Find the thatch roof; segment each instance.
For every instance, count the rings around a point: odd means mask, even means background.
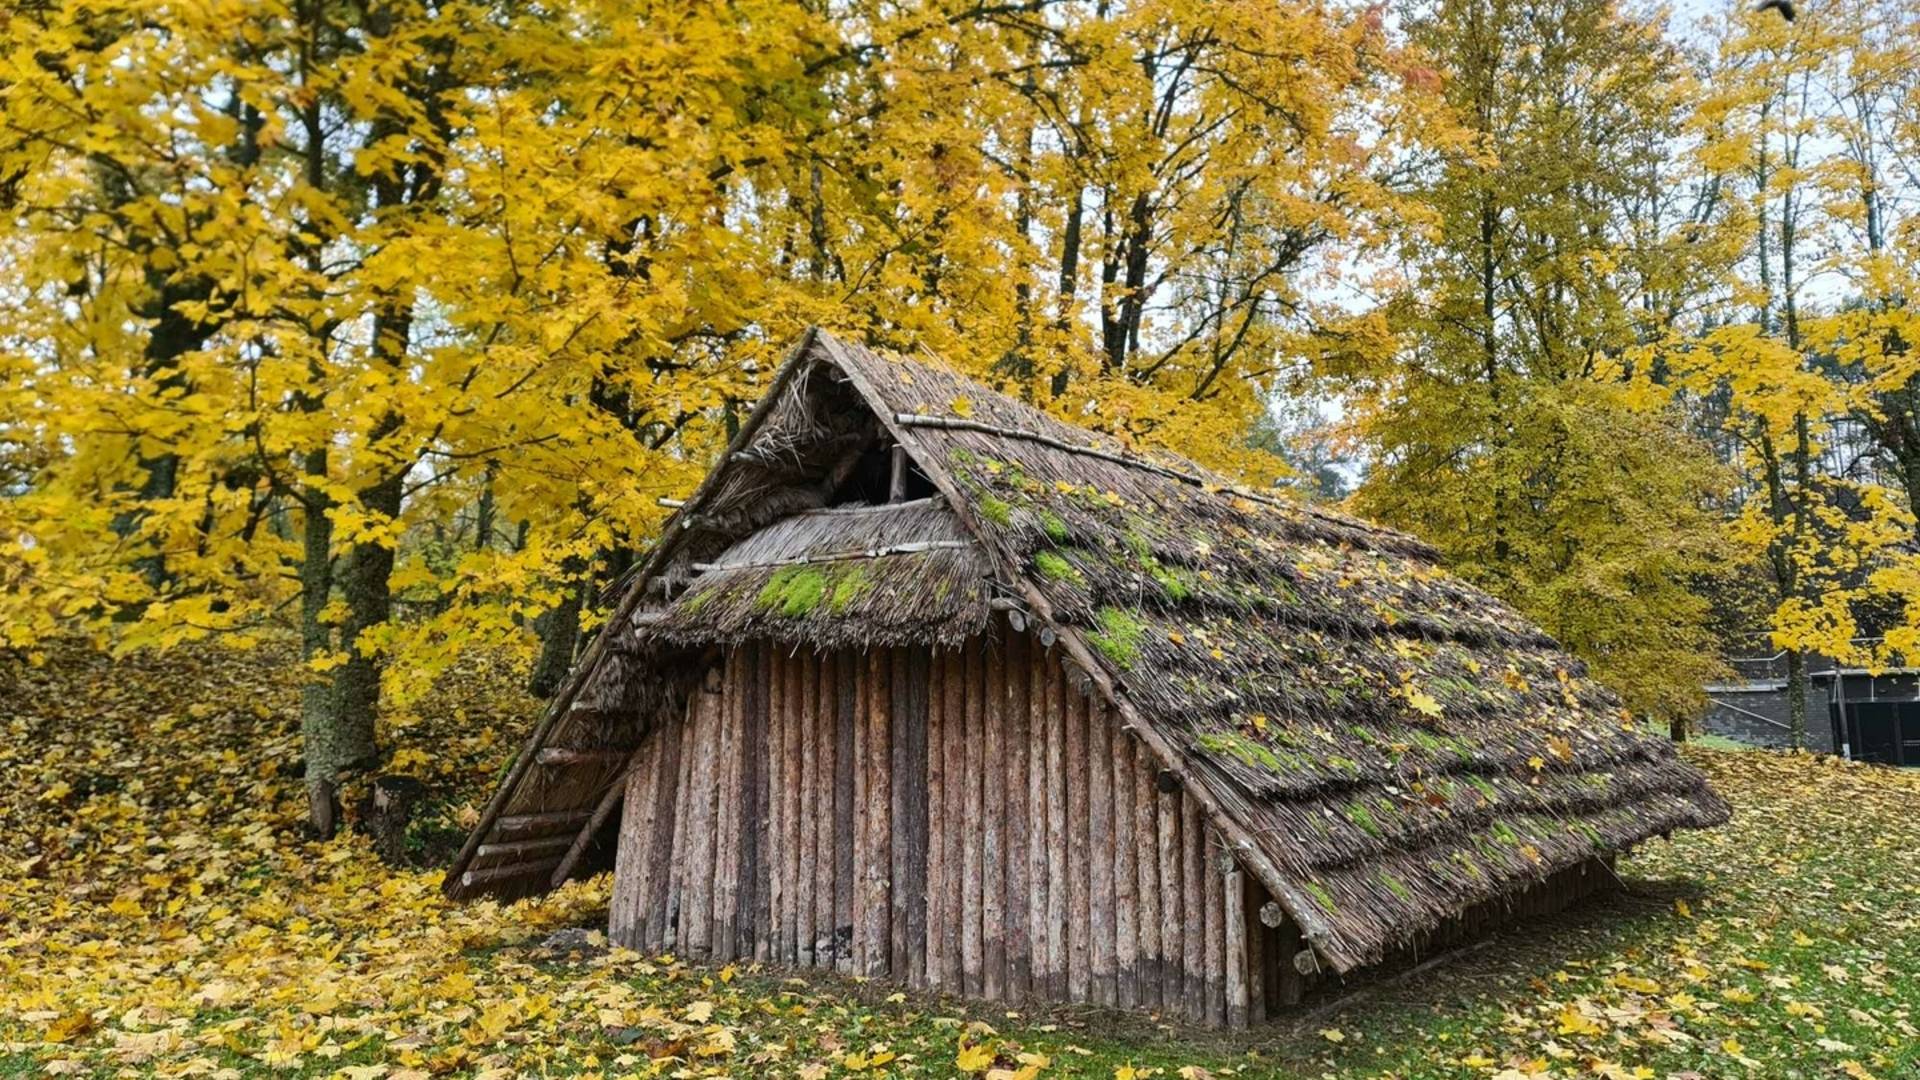
[[[1177,457],[1144,457],[934,365],[893,358],[810,333],[722,466],[681,513],[577,686],[576,739],[638,723],[636,713],[673,698],[655,687],[663,650],[760,636],[830,645],[952,639],[984,624],[990,607],[1016,604],[1087,663],[1090,678],[1197,792],[1255,875],[1288,908],[1321,958],[1339,971],[1376,961],[1472,905],[1669,830],[1724,822],[1728,809],[1667,741],[1641,729],[1579,663],[1505,604],[1445,575],[1430,547],[1404,534],[1232,485]],[[864,448],[895,437],[949,504],[811,514],[859,465]],[[782,604],[773,577],[835,551],[854,553],[889,585],[831,603]],[[550,809],[511,792],[546,792],[513,776],[490,811]],[[906,552],[901,544],[973,541]]]

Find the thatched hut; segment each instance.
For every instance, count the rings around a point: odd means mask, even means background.
[[[612,940],[698,958],[827,968],[986,999],[1088,1001],[1238,1025],[1294,1003],[1312,980],[1437,947],[1509,916],[1557,908],[1610,881],[1612,856],[1650,837],[1725,821],[1727,807],[1665,741],[1642,731],[1576,661],[1505,605],[1441,573],[1433,551],[1412,537],[1228,483],[1179,458],[1142,456],[931,364],[886,357],[815,331],[803,339],[718,465],[673,519],[511,770],[446,879],[450,895],[526,895],[613,864]]]

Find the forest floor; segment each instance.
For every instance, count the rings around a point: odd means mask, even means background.
[[[604,948],[605,879],[530,904],[451,906],[439,897],[439,870],[388,868],[354,835],[323,844],[303,839],[297,755],[297,664],[279,648],[241,654],[202,649],[117,661],[65,647],[0,692],[0,1075],[311,1076],[422,1078],[434,1075],[907,1076],[1269,1076],[1315,1078],[1915,1078],[1920,1065],[1920,775],[1797,755],[1689,749],[1736,808],[1730,827],[1649,844],[1620,863],[1627,890],[1563,915],[1511,927],[1489,946],[1306,1022],[1219,1036],[1080,1008],[1023,1012],[901,995],[881,986],[693,966]],[[509,665],[475,657],[453,674],[412,724],[387,732],[394,771],[418,774],[446,798],[419,828],[421,859],[440,858],[472,818],[536,711]]]

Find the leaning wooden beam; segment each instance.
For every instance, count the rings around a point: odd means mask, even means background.
[[[937,550],[963,550],[974,546],[969,540],[936,540],[905,542],[880,548],[854,549],[823,553],[812,553],[788,559],[760,562],[720,563],[694,563],[691,568],[698,573],[780,568],[790,566],[842,561],[880,558],[892,555],[921,553]]]
[[[1336,525],[1367,532],[1383,532],[1365,524],[1326,513],[1315,508],[1271,495],[1214,477],[1188,472],[1136,457],[1081,445],[1038,432],[989,424],[969,419],[896,412],[892,420],[901,427],[969,431],[1032,442],[1065,452],[1106,461],[1126,467],[1159,475],[1194,486],[1223,491],[1248,500],[1303,514]]]
[[[558,864],[558,856],[552,858],[535,860],[462,872],[465,885],[476,885],[535,876],[544,874]]]
[[[624,762],[632,751],[624,749],[588,749],[557,747],[544,747],[536,753],[536,763],[542,766],[563,767]]]
[[[578,863],[590,846],[592,840],[623,797],[627,784],[628,775],[640,751],[636,750],[628,754],[628,762],[612,780],[584,825],[572,839],[561,862],[550,879],[549,886],[557,888],[569,879]],[[490,845],[482,845],[479,851],[483,855]]]
[[[452,863],[442,889],[451,895],[470,886],[464,871],[516,793],[538,750],[544,746],[555,725],[569,713],[573,703],[608,651],[612,635],[603,633],[595,637],[541,718],[481,814],[480,820]],[[607,621],[617,627],[629,619],[647,592],[646,583],[668,562],[688,534],[686,514],[706,501],[728,471],[724,468],[711,471],[688,500],[687,506],[670,518],[660,539],[634,574],[634,582]],[[765,395],[742,424],[728,448],[729,453],[745,447],[771,414],[799,369],[806,364],[819,336],[811,327],[804,332],[773,379]]]

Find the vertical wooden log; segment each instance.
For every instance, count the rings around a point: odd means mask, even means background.
[[[1241,924],[1246,950],[1243,967],[1246,973],[1245,999],[1248,1025],[1259,1025],[1267,1019],[1267,962],[1269,930],[1258,916],[1268,898],[1253,874],[1243,872]]]
[[[972,781],[967,772],[965,750],[967,736],[966,693],[966,650],[972,646],[971,642],[949,656],[942,689],[945,724],[945,784],[947,835],[947,924],[944,929],[945,986],[955,992],[964,992],[963,925],[967,909],[965,901],[965,843],[969,825],[966,815],[966,795]]]
[[[1053,734],[1049,717],[1047,673],[1051,668],[1046,648],[1036,639],[1025,636],[1028,664],[1027,699],[1028,707],[1027,788],[1028,838],[1027,843],[1028,921],[1028,992],[1033,999],[1051,999],[1054,991],[1050,984],[1050,917],[1049,898],[1051,854],[1054,850],[1049,837],[1049,748]]]
[[[981,845],[982,997],[997,1001],[1006,999],[1004,826],[1006,822],[1006,770],[1004,756],[1005,659],[1000,642],[983,641],[985,670],[983,683],[979,686],[983,699],[981,826],[983,830]]]
[[[1205,867],[1207,840],[1202,812],[1198,800],[1183,790],[1181,794],[1182,829],[1182,868],[1184,935],[1182,947],[1183,975],[1183,1000],[1188,1016],[1199,1023],[1207,1023],[1205,982],[1207,906],[1207,880],[1212,877]]]
[[[807,740],[804,720],[807,714],[804,692],[804,671],[806,666],[800,653],[787,651],[783,654],[784,684],[784,706],[787,744],[784,781],[786,785],[782,872],[786,880],[785,906],[782,918],[783,964],[797,967],[801,962],[802,914],[808,898],[803,888],[803,806],[805,766],[803,750]]]
[[[836,893],[847,913],[850,941],[842,965],[842,972],[866,975],[870,964],[867,894],[871,875],[867,862],[873,846],[867,829],[872,820],[867,801],[869,779],[874,770],[868,751],[867,706],[869,669],[875,660],[875,649],[849,651],[843,655],[841,681],[843,720],[851,729],[850,753],[843,757],[843,769],[851,769],[851,804],[842,819],[839,843],[850,848],[850,877],[846,883],[836,885]]]
[[[970,640],[963,650],[964,662],[961,687],[966,715],[962,747],[964,798],[960,819],[962,831],[962,859],[961,944],[963,993],[970,997],[983,997],[983,921],[984,897],[982,860],[984,767],[984,715],[982,687],[982,642]]]
[[[684,721],[679,715],[666,720],[654,737],[659,748],[653,788],[654,811],[652,827],[648,891],[642,914],[644,921],[643,938],[647,952],[664,952],[669,921],[672,870],[671,857],[677,805],[681,738]]]
[[[901,978],[904,966],[891,966],[894,919],[893,902],[895,824],[892,812],[893,753],[891,723],[892,672],[898,650],[881,647],[868,653],[865,681],[864,746],[867,761],[864,814],[867,849],[864,861],[863,900],[864,963],[860,973],[873,978],[892,973],[896,979]]]
[[[1158,853],[1159,827],[1154,779],[1157,764],[1151,751],[1142,743],[1134,741],[1131,773],[1134,791],[1138,943],[1136,954],[1136,991],[1138,1003],[1142,1008],[1158,1008],[1161,1004],[1162,959],[1161,938],[1161,888]]]
[[[796,945],[798,966],[809,967],[816,965],[816,885],[820,861],[818,847],[820,811],[820,740],[817,732],[819,708],[818,661],[810,649],[803,649],[794,657],[799,676],[798,714],[800,771],[796,778],[799,788],[799,805],[796,821],[798,832],[796,843]]]
[[[926,757],[928,824],[928,851],[925,953],[926,985],[936,990],[951,990],[946,980],[946,948],[950,895],[947,868],[948,839],[947,808],[945,677],[949,654],[942,650],[933,650],[929,663],[926,718]]]
[[[1137,951],[1138,937],[1136,923],[1137,891],[1134,800],[1136,788],[1133,764],[1132,737],[1122,731],[1115,712],[1107,710],[1111,791],[1113,914],[1115,1004],[1124,1010],[1137,1007]]]
[[[835,689],[837,667],[833,653],[819,653],[816,660],[817,679],[814,736],[818,745],[816,750],[814,839],[813,843],[814,893],[813,935],[816,967],[833,968],[837,962],[835,915],[836,907],[837,852],[835,835],[838,768],[838,737],[836,728],[837,696]]]
[[[1161,914],[1159,964],[1162,974],[1162,1008],[1169,1012],[1186,1017],[1184,966],[1185,925],[1186,921],[1184,875],[1185,863],[1182,836],[1184,817],[1179,789],[1162,782],[1163,776],[1156,767],[1153,781],[1155,790]]]
[[[1052,1000],[1065,1001],[1069,994],[1068,970],[1070,945],[1068,923],[1070,919],[1067,782],[1067,706],[1062,665],[1058,653],[1051,650],[1046,662],[1047,780],[1047,958],[1047,994]]]
[[[1225,1022],[1228,1027],[1238,1029],[1247,1027],[1250,1013],[1248,988],[1248,926],[1246,914],[1246,886],[1242,870],[1231,855],[1226,855],[1232,866],[1222,877],[1223,905]]]
[[[1210,1026],[1224,1026],[1226,1021],[1225,962],[1226,958],[1225,903],[1225,873],[1222,865],[1225,850],[1212,829],[1208,827],[1203,830],[1205,835],[1203,872],[1205,885],[1204,900],[1206,916],[1205,933],[1205,958],[1202,970],[1207,1021]]]
[[[854,973],[855,905],[855,868],[857,844],[855,831],[858,764],[855,751],[860,742],[855,706],[859,672],[865,667],[862,655],[850,651],[836,654],[831,684],[835,739],[833,817],[829,823],[828,840],[833,857],[829,933],[834,944],[834,967],[843,974]]]
[[[928,933],[929,849],[929,737],[928,728],[931,649],[917,646],[902,660],[896,660],[896,671],[909,688],[905,714],[901,714],[896,703],[896,725],[903,720],[908,743],[905,759],[909,772],[902,803],[908,823],[903,836],[908,846],[904,882],[896,882],[893,892],[896,908],[904,903],[907,909],[905,941],[909,950],[906,957],[909,984],[918,988],[926,984],[926,942]]]
[[[1065,753],[1068,834],[1066,851],[1069,875],[1068,952],[1068,994],[1071,1001],[1082,1002],[1092,1000],[1090,901],[1092,851],[1089,808],[1088,699],[1076,682],[1066,688]]]
[[[787,801],[790,792],[788,758],[790,748],[786,656],[783,647],[770,644],[765,650],[765,667],[767,672],[769,765],[768,772],[768,833],[765,857],[768,867],[768,918],[765,933],[768,943],[765,958],[778,965],[790,962],[787,916],[790,906],[791,881],[787,869],[790,852],[788,833],[790,814]]]
[[[766,852],[768,770],[767,690],[765,648],[756,642],[741,647],[744,678],[741,707],[744,727],[741,859],[737,924],[739,940],[738,956],[760,962],[765,960],[767,894]]]
[[[691,842],[689,834],[693,826],[693,807],[695,800],[693,781],[698,754],[698,717],[701,693],[697,687],[689,701],[685,717],[679,728],[680,748],[672,845],[669,857],[670,877],[669,892],[665,908],[666,932],[662,947],[669,951],[678,952],[685,950],[686,922],[684,914]]]
[[[690,788],[691,808],[684,865],[686,880],[681,909],[682,951],[691,957],[705,959],[710,955],[713,905],[712,891],[714,882],[716,789],[719,717],[722,700],[721,674],[717,669],[708,671],[697,694],[698,707],[692,713],[693,762]]]
[[[650,863],[650,847],[653,807],[650,797],[658,762],[657,739],[649,737],[644,740],[626,780],[624,802],[617,842],[613,893],[610,907],[608,937],[614,945],[638,950],[642,948],[640,918]]]
[[[1088,783],[1088,834],[1089,908],[1088,912],[1090,1000],[1109,1008],[1117,1002],[1115,967],[1116,944],[1111,765],[1111,741],[1104,700],[1090,696],[1087,700],[1087,740],[1085,748]]]
[[[1028,636],[1010,631],[1005,638],[1004,676],[1005,680],[1003,754],[1006,769],[1005,788],[1007,813],[1005,827],[1005,912],[1006,999],[1014,1004],[1027,1000],[1031,980],[1030,895],[1028,872],[1029,860],[1029,829],[1028,810],[1030,745],[1027,696]]]
[[[720,708],[716,743],[720,754],[716,778],[714,863],[710,954],[716,965],[733,961],[737,944],[735,923],[739,861],[739,824],[742,810],[741,743],[742,659],[738,648],[729,648],[723,653]]]

